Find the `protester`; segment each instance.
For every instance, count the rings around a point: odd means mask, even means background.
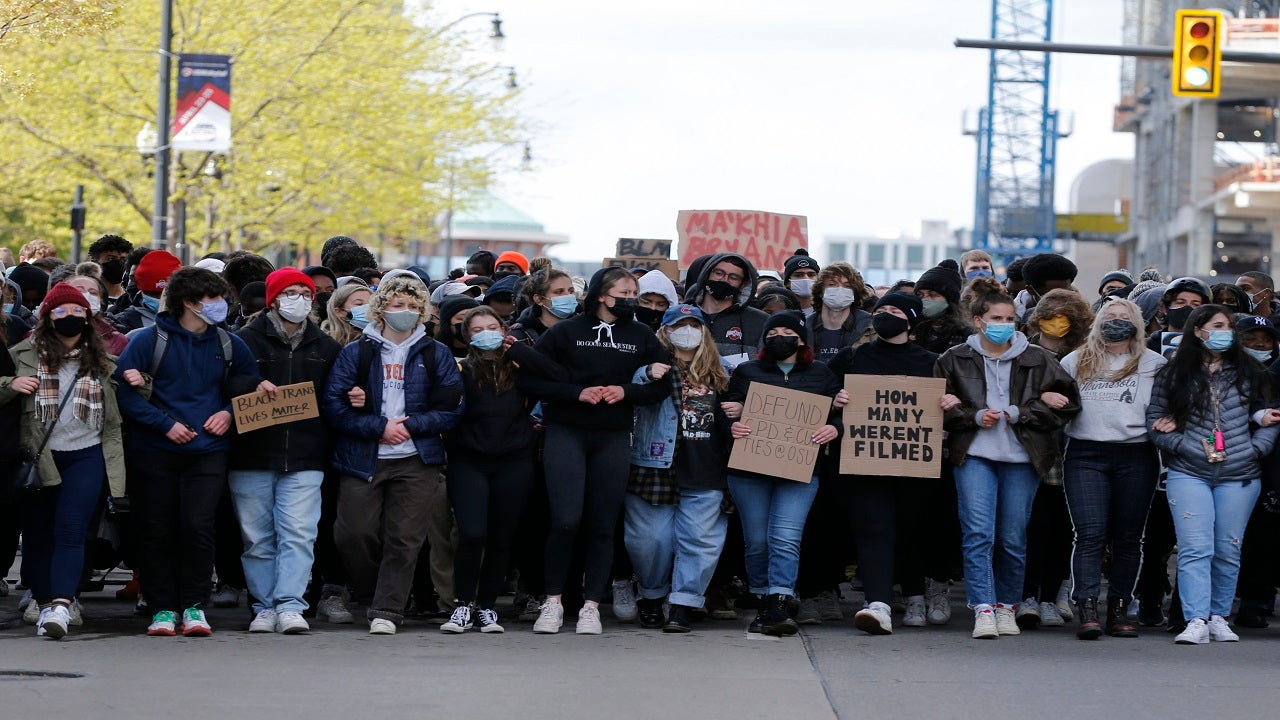
[[[874,337],[871,320],[871,314],[861,309],[860,304],[871,294],[852,266],[842,261],[828,265],[819,273],[813,287],[813,313],[806,320],[808,331],[812,338],[812,349],[816,361],[826,363],[842,349],[867,342]]]
[[[636,310],[636,319],[657,333],[662,324],[666,311],[679,304],[674,285],[662,272],[645,273],[638,280],[638,302]]]
[[[336,290],[329,300],[326,320],[321,324],[321,328],[342,347],[359,339],[368,323],[368,305],[373,293],[361,282],[351,282]]]
[[[794,254],[784,262],[784,269],[781,279],[784,287],[796,295],[800,300],[802,310],[807,317],[813,314],[813,286],[821,269],[819,263],[808,255],[808,251],[802,248],[796,250]]]
[[[81,274],[78,269],[76,274],[67,277],[64,282],[82,292],[89,304],[89,323],[90,331],[94,332],[102,338],[105,348],[110,355],[118,357],[127,345],[129,339],[119,332],[107,321],[103,311],[106,302],[107,286],[97,275]],[[94,268],[93,264],[88,264],[86,268]]]
[[[733,253],[723,253],[710,256],[699,265],[700,271],[695,275],[692,265],[689,274],[697,280],[691,284],[686,278],[688,288],[685,298],[686,302],[697,305],[702,312],[720,353],[733,367],[754,357],[760,346],[766,314],[750,306],[758,279],[756,268],[744,256]]]
[[[154,326],[161,306],[161,296],[167,286],[170,276],[181,267],[181,262],[175,255],[163,250],[155,250],[146,253],[138,263],[132,277],[138,291],[138,295],[127,309],[115,313],[112,317],[112,322],[118,331],[127,335],[133,330]]]
[[[128,256],[133,249],[133,244],[122,236],[107,234],[100,237],[88,246],[88,259],[101,267],[101,277],[108,287],[102,312],[109,310],[112,304],[125,294],[123,283],[126,273]]]

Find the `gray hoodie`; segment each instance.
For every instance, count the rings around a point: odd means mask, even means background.
[[[974,418],[979,427],[966,455],[997,462],[1031,463],[1030,457],[1020,444],[1010,425],[1019,421],[1020,411],[1012,401],[1010,385],[1013,360],[1020,355],[1030,346],[1024,334],[1017,332],[1013,335],[1010,349],[998,358],[991,356],[982,346],[979,334],[970,335],[965,343],[982,357],[985,374],[985,392],[986,408],[977,411]],[[994,409],[1003,411],[996,425],[990,428],[981,428],[982,416],[986,409]]]
[[[379,344],[381,351],[380,361],[383,368],[383,384],[381,416],[390,419],[405,417],[405,398],[404,391],[405,363],[411,350],[416,342],[426,335],[424,325],[419,324],[411,335],[402,343],[396,344],[383,337],[376,323],[368,323],[363,332]],[[409,457],[418,453],[412,438],[396,445],[378,444],[378,455],[379,459],[391,459]]]

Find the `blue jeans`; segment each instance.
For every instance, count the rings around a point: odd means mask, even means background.
[[[265,609],[302,612],[309,606],[304,597],[314,559],[314,548],[321,508],[321,487],[324,473],[320,470],[285,473],[263,470],[234,470],[229,473],[229,482],[245,548],[241,559],[249,592],[256,600],[253,606],[255,613]]]
[[[724,544],[728,520],[721,510],[723,490],[681,490],[679,504],[654,505],[630,492],[624,498],[625,513],[624,522],[625,543],[638,579],[641,598],[658,600],[669,597],[669,603],[698,608],[705,606],[704,595],[713,575]]]
[[[799,566],[800,546],[804,527],[819,484],[816,474],[810,483],[729,474],[728,487],[738,509],[743,527],[746,568],[750,592],[757,594],[773,594],[794,595]]]
[[[23,576],[29,584],[34,598],[42,604],[55,599],[73,599],[76,595],[84,565],[86,535],[95,510],[98,506],[106,476],[103,452],[101,444],[74,451],[53,451],[52,455],[61,479],[61,485],[42,488],[25,498],[22,515],[23,539]]]
[[[1032,464],[1000,462],[970,456],[954,468],[962,533],[963,564],[968,605],[994,604],[1015,605],[1019,602],[1024,583],[1027,527],[1040,479]]]
[[[1171,470],[1167,479],[1167,497],[1176,532],[1178,547],[1178,587],[1185,619],[1208,618],[1212,615],[1228,616],[1231,610],[1240,568],[1241,547],[1247,523],[1261,491],[1261,483],[1257,480],[1247,482],[1233,481],[1213,482]]]

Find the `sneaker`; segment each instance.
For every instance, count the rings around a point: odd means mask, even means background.
[[[382,618],[375,618],[370,621],[369,635],[395,635],[397,629],[395,623],[390,620]]]
[[[884,635],[893,634],[890,607],[884,603],[876,601],[871,603],[865,608],[857,612],[854,617],[854,623],[857,628],[873,635]]]
[[[947,582],[929,579],[927,583],[926,609],[928,623],[932,625],[944,625],[949,622],[951,615],[951,609],[949,597],[949,586]]]
[[[843,614],[839,602],[839,596],[837,592],[833,590],[827,590],[819,593],[816,599],[818,604],[819,615],[823,621],[839,621],[843,620]]]
[[[927,625],[925,602],[924,596],[909,596],[907,600],[906,608],[902,622],[902,626],[913,627],[923,627]]]
[[[55,639],[60,639],[66,636],[69,624],[71,624],[71,614],[68,606],[60,604],[53,604],[46,612],[42,612],[39,621],[39,634]],[[1225,620],[1223,624],[1225,628]]]
[[[906,601],[901,589],[901,585],[893,585],[892,596],[890,604],[892,612],[900,614],[905,613]]]
[[[354,615],[347,609],[344,596],[336,592],[323,596],[317,605],[316,619],[334,624],[350,624],[354,622]]]
[[[1269,627],[1269,622],[1262,614],[1260,608],[1253,604],[1242,601],[1236,613],[1234,621],[1236,626],[1257,629],[1264,629]]]
[[[23,611],[23,622],[34,625],[38,623],[41,611],[40,605],[33,600],[29,600],[26,605]]]
[[[240,590],[229,585],[225,584],[219,584],[211,598],[211,603],[214,608],[233,608],[239,605]]]
[[[250,623],[249,628],[249,633],[270,633],[275,632],[277,621],[277,613],[272,609],[263,609],[257,613],[255,617]]]
[[[506,630],[498,622],[498,616],[495,610],[491,609],[479,609],[476,614],[476,623],[482,633],[502,633]]]
[[[276,631],[282,634],[291,635],[308,633],[310,629],[309,625],[300,612],[294,611],[285,611],[278,613],[277,620]]]
[[[140,585],[138,572],[134,570],[131,580],[124,586],[115,592],[116,599],[133,601],[137,599],[140,591]]]
[[[1003,605],[997,605],[994,611],[996,628],[1000,635],[1020,635],[1020,630],[1015,618],[1014,610],[1011,607]]]
[[[473,627],[472,613],[469,605],[461,604],[454,609],[449,620],[440,626],[440,630],[444,632],[457,634],[462,633]]]
[[[205,616],[205,613],[199,608],[194,606],[184,610],[182,618],[182,632],[184,636],[199,637],[206,637],[212,635],[212,629]]]
[[[139,595],[137,602],[135,604],[133,613],[135,616],[144,617],[150,615],[148,604],[143,596]]]
[[[543,634],[557,634],[563,625],[564,607],[558,600],[548,598],[542,605],[538,617],[533,626],[533,632]]]
[[[802,598],[800,601],[800,606],[795,618],[797,624],[804,625],[819,625],[823,622],[821,610],[817,597],[811,598]]]
[[[4,578],[0,578],[0,597],[7,597],[10,591],[8,581]]]
[[[78,626],[83,626],[84,622],[81,603],[78,598],[74,598],[69,607],[70,625],[80,627]]]
[[[177,616],[174,612],[165,610],[155,613],[146,633],[149,636],[172,636],[176,635]]]
[[[1226,619],[1220,615],[1212,615],[1207,624],[1209,636],[1212,641],[1221,642],[1238,642],[1240,639],[1238,635],[1232,631]]]
[[[663,633],[687,633],[691,631],[692,612],[693,608],[678,604],[671,604],[668,618],[662,629]]]
[[[1039,604],[1040,622],[1042,626],[1049,627],[1061,627],[1065,625],[1065,620],[1060,612],[1060,608],[1054,603],[1043,602]]]
[[[1032,630],[1036,629],[1040,624],[1042,620],[1039,610],[1041,606],[1035,598],[1028,598],[1019,605],[1015,615],[1015,622],[1018,627],[1023,629]]]
[[[21,597],[18,603],[18,609],[22,611],[26,610],[33,600],[33,595],[31,590],[27,589]]]
[[[586,604],[580,609],[576,626],[576,634],[585,634],[598,635],[602,633],[602,626],[598,606],[593,604]]]
[[[44,625],[52,609],[52,606],[48,606],[40,609],[37,617],[36,628],[36,635],[42,637],[46,635],[46,631]]]
[[[543,601],[534,596],[530,596],[521,610],[518,619],[522,622],[527,622],[536,620],[540,615]]]
[[[1060,617],[1066,622],[1074,622],[1075,618],[1071,598],[1071,580],[1064,580],[1061,585],[1054,602],[1058,610]]]
[[[975,614],[974,627],[971,637],[974,639],[997,639],[1000,633],[997,628],[995,615],[992,609],[988,606],[980,609],[975,609]]]
[[[1175,643],[1184,645],[1197,644],[1208,644],[1210,641],[1210,631],[1208,626],[1204,620],[1200,618],[1195,618],[1187,623],[1186,627],[1175,639]]]
[[[621,622],[630,622],[635,621],[638,615],[638,610],[633,582],[630,578],[614,580],[612,585],[613,595],[612,611],[615,618]]]
[[[732,604],[723,588],[717,587],[709,588],[705,596],[704,609],[705,613],[713,619],[722,620],[737,620],[736,602]]]

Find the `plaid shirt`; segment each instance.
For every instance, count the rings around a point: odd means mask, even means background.
[[[657,468],[643,467],[632,465],[627,490],[654,506],[679,504],[680,492],[672,468]]]

